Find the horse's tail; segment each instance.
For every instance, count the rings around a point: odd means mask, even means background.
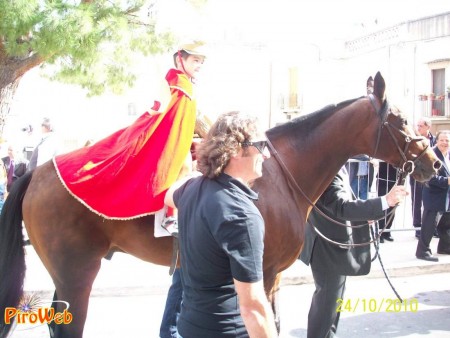
[[[14,321],[14,317],[9,321],[6,314],[12,314],[18,306],[23,293],[23,287],[25,275],[25,264],[24,241],[22,231],[22,202],[32,177],[32,172],[28,172],[14,183],[2,209],[0,216],[0,338],[3,338],[7,336]]]

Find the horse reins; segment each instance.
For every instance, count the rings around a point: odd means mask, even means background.
[[[381,121],[378,131],[374,154],[374,157],[378,151],[382,128],[385,126],[394,142],[404,162],[399,170],[400,174],[399,175],[398,182],[404,183],[407,175],[413,172],[417,161],[424,155],[429,145],[426,145],[425,149],[418,155],[416,159],[412,161],[407,159],[406,154],[412,141],[422,141],[423,137],[412,138],[404,133],[404,132],[393,126],[386,120],[389,107],[386,101],[381,108],[379,106],[372,93],[370,94],[369,99]],[[369,224],[353,225],[344,224],[328,216],[319,208],[315,205],[298,184],[290,171],[268,137],[267,139],[267,143],[271,153],[280,165],[285,173],[287,174],[290,181],[312,207],[320,214],[328,220],[338,225],[353,228],[360,228]],[[352,247],[369,245],[375,242],[375,240],[364,243],[357,243],[349,244],[337,242],[330,239],[321,233],[317,228],[313,226],[315,232],[326,241],[342,247]],[[406,144],[403,151],[395,138],[392,129],[397,130],[400,134],[404,136]],[[397,204],[385,217],[390,215],[392,218],[397,206]],[[384,227],[380,233],[380,235],[384,231]]]
[[[355,228],[366,226],[367,224],[358,225],[354,226],[345,224],[338,221],[330,217],[324,213],[321,209],[316,206],[301,188],[296,181],[280,156],[269,139],[267,139],[267,143],[270,149],[272,155],[275,157],[282,168],[288,176],[289,179],[294,186],[303,196],[307,200],[308,204],[314,208],[318,213],[331,222],[341,226]],[[323,234],[313,225],[311,225],[316,233],[325,240],[333,244],[343,247],[352,247],[369,245],[372,241],[364,243],[350,244],[342,243],[334,241],[327,237]]]

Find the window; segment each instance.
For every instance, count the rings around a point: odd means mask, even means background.
[[[294,109],[298,108],[298,68],[296,67],[291,67],[293,68],[289,68],[289,98],[288,102],[289,108]]]
[[[434,97],[430,97],[431,102],[431,106],[432,116],[445,116],[445,91],[446,93],[445,84],[445,68],[440,69],[432,69],[432,91],[435,95]]]

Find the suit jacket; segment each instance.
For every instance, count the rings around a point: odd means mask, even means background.
[[[353,229],[336,224],[329,220],[313,209],[306,224],[304,245],[300,258],[307,266],[312,261],[340,275],[363,275],[369,273],[371,264],[370,245],[355,247],[343,247],[328,242],[319,236],[314,230],[311,225],[315,226],[324,235],[334,241],[347,244],[368,242],[370,240],[369,225]],[[341,223],[347,223],[351,221],[352,225],[365,224],[369,220],[379,219],[384,216],[380,197],[366,200],[352,200],[351,190],[347,176],[340,171],[335,177],[329,186],[317,201],[316,206],[328,216]]]
[[[416,181],[411,175],[410,177],[409,175],[411,188],[416,189],[418,190],[420,194],[421,195],[417,196],[421,198],[416,199],[415,192],[412,196],[416,208],[421,208],[422,202],[422,197],[421,193],[423,189],[423,183],[421,182]],[[429,141],[430,147],[434,147],[436,144],[436,137],[430,133],[429,132],[427,137]]]
[[[436,144],[436,136],[435,136],[430,133],[429,132],[427,137],[430,143],[430,147],[434,147]]]
[[[438,173],[429,180],[424,186],[422,194],[422,198],[424,209],[443,212],[447,210],[448,204],[448,194],[449,192],[448,177],[450,177],[450,169],[445,162],[443,155],[436,145],[433,149],[437,156],[442,162],[442,167],[438,171]]]
[[[25,174],[27,169],[28,164],[28,160],[24,159],[16,159],[15,157],[14,162],[14,170],[12,180],[10,183],[9,181],[7,187],[8,191],[9,191],[13,182]],[[6,172],[8,173],[10,165],[10,158],[11,157],[7,156],[2,158],[2,160],[5,166]]]

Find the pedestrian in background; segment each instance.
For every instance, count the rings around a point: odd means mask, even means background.
[[[8,156],[2,158],[2,161],[6,170],[7,176],[7,191],[10,191],[14,182],[20,177],[24,175],[26,172],[29,161],[24,158],[22,154],[19,153],[11,143],[10,143],[7,150]]]
[[[3,162],[0,162],[0,213],[2,209],[6,198],[7,196],[7,173],[4,165]]]
[[[353,161],[349,161],[348,168],[350,184],[352,188],[354,195],[358,198],[363,199],[367,199],[369,191],[373,181],[374,175],[374,166],[369,156],[365,155],[360,155],[352,158]]]
[[[423,212],[421,233],[417,244],[416,253],[416,258],[423,260],[437,262],[439,259],[432,254],[430,244],[432,238],[436,230],[437,225],[445,212],[449,210],[450,163],[449,154],[450,131],[446,130],[437,132],[436,141],[436,145],[433,149],[437,156],[441,160],[442,165],[437,174],[433,177],[424,185],[422,194],[423,204]]]
[[[28,166],[27,170],[29,171],[33,170],[38,166],[50,160],[59,153],[60,143],[54,131],[54,126],[49,118],[44,118],[41,124],[42,137],[40,141],[36,146],[32,153]]]
[[[415,234],[416,238],[419,238],[422,224],[422,199],[423,183],[417,181],[410,175],[411,196],[412,208],[412,217],[413,225],[416,229]],[[426,117],[422,117],[417,121],[416,126],[416,132],[419,136],[423,136],[428,143],[430,147],[434,147],[436,142],[436,138],[432,135],[431,130],[431,119]]]
[[[352,160],[358,160],[356,161],[349,161],[348,168],[349,178],[352,189],[354,194],[357,198],[366,199],[368,198],[368,193],[372,184],[374,176],[374,167],[368,155],[362,154],[352,158]],[[366,94],[369,95],[373,93],[374,88],[374,81],[371,75],[366,82]]]

